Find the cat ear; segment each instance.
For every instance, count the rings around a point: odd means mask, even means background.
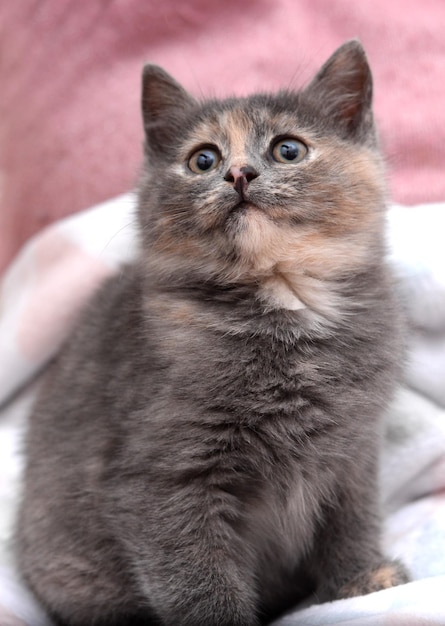
[[[316,100],[317,106],[336,129],[343,135],[359,141],[375,140],[375,135],[372,108],[372,76],[365,52],[359,40],[351,40],[340,46],[321,68],[304,92],[312,100]]]
[[[176,126],[175,121],[184,110],[196,104],[195,100],[188,94],[186,90],[161,68],[155,65],[146,65],[143,70],[142,83],[142,113],[145,132],[148,143],[162,143],[167,137],[169,133],[173,134]]]

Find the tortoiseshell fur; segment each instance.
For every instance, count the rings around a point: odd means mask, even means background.
[[[366,593],[407,581],[404,568],[381,555],[377,479],[381,424],[400,374],[401,327],[384,253],[385,177],[373,123],[371,75],[362,46],[353,40],[340,47],[303,91],[198,102],[160,68],[146,66],[143,83],[143,110],[146,139],[144,168],[139,191],[140,258],[101,288],[52,366],[30,421],[24,496],[18,520],[17,551],[21,574],[57,624],[68,626],[256,626],[266,624],[313,591],[315,602]],[[301,160],[285,162],[275,159],[273,149],[281,138],[295,138],[307,148]],[[190,155],[208,147],[218,155],[215,166],[199,173],[190,169]]]

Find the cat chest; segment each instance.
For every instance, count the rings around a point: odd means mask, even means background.
[[[308,359],[303,357],[295,351],[276,350],[273,345],[265,345],[257,346],[253,342],[228,342],[228,345],[215,345],[210,342],[196,350],[187,354],[187,360],[181,358],[176,367],[175,377],[177,381],[177,388],[191,394],[196,394],[196,400],[209,409],[228,410],[232,414],[237,413],[241,415],[258,413],[258,415],[292,413],[306,405],[310,397],[310,390],[320,386],[322,379],[319,368]]]

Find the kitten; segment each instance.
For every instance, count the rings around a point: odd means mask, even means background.
[[[143,113],[146,139],[145,164],[138,198],[142,252],[138,261],[102,287],[53,366],[30,421],[25,491],[18,522],[17,549],[21,574],[58,625],[252,626],[267,623],[314,590],[319,601],[358,595],[406,582],[404,568],[381,555],[376,482],[382,418],[400,373],[400,325],[384,258],[385,178],[373,123],[371,73],[361,44],[352,40],[338,49],[304,90],[199,103],[159,67],[146,66],[143,78]]]

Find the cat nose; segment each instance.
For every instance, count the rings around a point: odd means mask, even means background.
[[[234,166],[230,167],[223,179],[233,184],[233,186],[240,196],[242,197],[247,189],[249,183],[260,175],[252,166],[247,165],[242,167]]]

